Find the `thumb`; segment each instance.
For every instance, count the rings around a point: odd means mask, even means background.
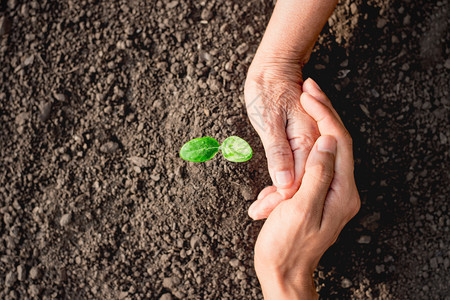
[[[313,224],[320,226],[325,199],[334,176],[334,169],[337,143],[334,137],[330,136],[320,136],[316,142],[307,160],[304,177],[301,186],[299,190],[292,199],[296,206],[301,207],[301,211],[308,212],[308,217],[312,218]]]

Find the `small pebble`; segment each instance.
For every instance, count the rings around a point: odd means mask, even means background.
[[[369,244],[371,241],[371,237],[367,235],[362,235],[358,240],[357,242],[360,244]]]
[[[170,293],[166,293],[162,295],[159,299],[160,300],[172,300],[173,298],[171,294]]]
[[[160,179],[160,175],[158,174],[154,174],[150,175],[150,177],[153,181],[158,182]]]
[[[383,265],[376,265],[375,268],[377,274],[380,274],[385,272],[385,266]]]
[[[236,48],[236,52],[241,55],[245,54],[248,51],[249,47],[247,44],[248,43],[243,43]]]
[[[19,281],[23,281],[26,280],[26,271],[24,266],[23,265],[19,265],[17,268],[17,272],[18,278]]]
[[[46,122],[50,117],[52,107],[52,103],[50,102],[44,102],[39,105],[40,114],[39,117],[42,122]]]
[[[3,16],[1,17],[0,18],[0,37],[8,33],[9,33],[10,27],[10,23],[7,17]]]
[[[377,28],[381,29],[382,28],[387,24],[387,20],[383,18],[379,19],[378,18],[377,24]]]
[[[193,249],[200,245],[201,240],[199,236],[195,235],[193,235],[190,240],[190,245],[192,249]]]
[[[128,160],[136,166],[141,167],[139,168],[146,167],[147,167],[149,162],[148,161],[147,159],[140,157],[136,156],[133,156],[128,158]]]
[[[65,214],[61,217],[60,222],[60,226],[64,227],[70,224],[72,218],[71,213],[67,213],[69,214]]]
[[[113,153],[117,150],[119,146],[116,142],[110,141],[108,142],[107,142],[100,147],[100,151],[104,153]]]
[[[32,55],[28,57],[24,60],[23,65],[26,66],[32,65],[34,61],[34,55]]]
[[[17,279],[17,276],[15,272],[11,271],[6,275],[5,279],[5,283],[6,287],[12,287],[15,283]]]
[[[233,268],[237,268],[240,264],[239,260],[235,258],[236,259],[231,259],[229,262],[229,263]]]
[[[21,125],[26,124],[24,123],[28,120],[29,114],[27,112],[23,112],[23,113],[18,114],[15,119],[15,124],[20,126]]]
[[[66,101],[66,96],[64,94],[60,93],[56,93],[53,95],[56,100],[62,102]]]
[[[211,10],[206,8],[202,10],[201,15],[201,19],[206,21],[210,20],[213,16],[213,14]]]
[[[358,11],[358,7],[357,7],[356,3],[352,2],[354,3],[351,3],[350,8],[351,13],[354,15],[356,15]]]
[[[32,267],[29,273],[31,279],[35,280],[40,278],[42,274],[39,268],[35,266],[36,267]]]
[[[346,289],[347,288],[351,287],[352,286],[352,282],[349,279],[345,278],[341,281],[341,287]]]

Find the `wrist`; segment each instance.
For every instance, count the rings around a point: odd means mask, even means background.
[[[280,80],[297,83],[302,83],[303,79],[302,73],[302,69],[306,61],[301,58],[295,57],[288,53],[281,50],[267,51],[268,50],[258,50],[248,70],[248,80],[261,79],[265,81],[278,81]]]
[[[273,271],[266,273],[258,272],[257,270],[258,278],[260,282],[264,297],[266,300],[277,299],[283,300],[284,299],[294,300],[298,299],[307,300],[318,299],[318,295],[315,289],[313,278],[309,273],[295,276],[297,278],[290,278],[282,274],[281,272]]]

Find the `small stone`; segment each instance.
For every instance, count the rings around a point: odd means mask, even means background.
[[[149,162],[148,161],[147,159],[141,157],[135,156],[131,156],[133,157],[129,157],[128,160],[135,165],[141,168],[143,167],[147,167]]]
[[[100,147],[100,151],[104,153],[114,153],[119,147],[119,146],[116,142],[110,141],[108,142],[107,142]]]
[[[17,4],[17,1],[15,0],[8,0],[7,4],[8,8],[12,10],[16,8]]]
[[[20,126],[21,125],[26,124],[24,123],[28,120],[29,114],[28,112],[24,112],[19,114],[18,114],[15,119],[15,124]]]
[[[240,270],[236,273],[238,279],[241,280],[243,280],[247,278],[247,277],[246,273]]]
[[[175,34],[175,37],[178,42],[181,43],[186,39],[186,33],[179,31],[178,30]]]
[[[39,268],[35,266],[36,267],[32,267],[29,273],[31,279],[35,280],[40,278],[42,274]]]
[[[410,201],[411,204],[416,205],[418,201],[418,198],[414,196],[411,196],[409,201]]]
[[[125,50],[126,48],[126,43],[123,41],[118,41],[116,45],[117,49],[121,50]]]
[[[248,201],[249,200],[253,200],[254,198],[252,190],[250,186],[242,186],[241,189],[241,193],[244,199],[244,200]]]
[[[158,174],[154,174],[150,175],[150,177],[153,181],[158,182],[160,179],[160,175]]]
[[[195,235],[193,235],[190,240],[190,245],[192,249],[193,249],[200,245],[201,240],[199,236]]]
[[[392,35],[391,40],[392,43],[396,44],[400,42],[398,37],[396,35]]]
[[[34,61],[34,55],[32,55],[28,57],[24,60],[23,65],[26,66],[32,65]]]
[[[352,282],[349,279],[345,278],[341,281],[341,287],[346,289],[352,286]]]
[[[236,52],[241,55],[245,54],[248,51],[249,47],[247,44],[248,43],[243,43],[236,48]]]
[[[11,271],[6,275],[5,279],[5,283],[6,287],[12,287],[15,283],[17,279],[17,274],[15,272]]]
[[[201,19],[206,21],[210,20],[213,16],[213,14],[211,10],[206,8],[202,10],[201,15]]]
[[[406,180],[407,182],[411,181],[414,177],[414,174],[411,170],[406,176]]]
[[[383,18],[379,19],[378,18],[377,24],[377,28],[381,29],[382,28],[387,24],[387,20]]]
[[[339,79],[343,79],[343,78],[347,77],[348,73],[350,73],[350,70],[348,69],[342,69],[344,70],[339,70],[337,74],[337,76]]]
[[[360,236],[360,237],[357,242],[360,244],[369,244],[371,241],[371,237],[367,235],[364,235]]]
[[[370,113],[368,109],[365,105],[361,104],[359,104],[359,105],[361,109],[364,113],[366,116],[370,118]]]
[[[39,295],[42,289],[39,285],[36,285],[34,284],[29,287],[29,295],[30,293],[32,297],[37,298]]]
[[[224,68],[227,72],[231,72],[233,68],[233,62],[229,61],[225,64]]]
[[[167,9],[172,9],[176,7],[179,3],[179,1],[177,0],[173,0],[175,1],[172,1],[166,4]]]
[[[170,289],[171,289],[177,286],[180,282],[180,280],[176,277],[167,277],[163,279],[163,287]]]
[[[159,299],[160,300],[172,300],[173,298],[171,294],[170,293],[166,293],[162,295]]]
[[[229,263],[233,268],[237,268],[240,264],[239,260],[235,258],[236,259],[231,259],[229,262]]]
[[[39,117],[42,122],[46,122],[50,117],[52,107],[52,103],[50,102],[44,102],[39,105],[40,114]]]
[[[377,274],[381,274],[381,273],[385,272],[385,267],[382,263],[382,265],[376,265],[375,268]]]
[[[446,62],[445,60],[444,66],[446,69],[450,69],[450,58],[448,58],[447,60],[446,58]]]
[[[348,59],[346,59],[342,62],[341,62],[340,66],[342,67],[346,67],[350,64],[349,63]]]
[[[222,83],[215,79],[208,79],[207,83],[209,88],[213,91],[216,92],[220,91],[222,88]]]
[[[67,213],[69,214],[65,214],[61,217],[60,222],[60,226],[65,227],[70,224],[72,217],[71,213]]]
[[[443,143],[443,145],[447,144],[448,138],[447,140],[447,136],[442,132],[440,132],[439,135],[440,141],[442,145]]]
[[[410,67],[408,63],[406,63],[402,65],[401,70],[406,71],[408,71]]]
[[[410,15],[406,15],[403,20],[403,25],[409,25],[411,21],[411,17]]]
[[[10,29],[10,24],[9,20],[6,16],[2,16],[1,18],[0,16],[0,37],[4,35],[9,33]]]
[[[17,272],[18,278],[19,281],[23,281],[26,280],[26,271],[24,266],[23,265],[19,265],[17,268]]]
[[[379,92],[375,89],[371,89],[371,93],[373,97],[378,98],[380,96]]]
[[[61,93],[54,93],[53,95],[56,100],[61,102],[65,102],[66,101],[66,97],[65,94]]]
[[[317,70],[323,70],[327,67],[325,65],[321,64],[317,64],[313,67]]]
[[[358,7],[357,7],[356,3],[352,2],[354,3],[351,3],[350,8],[351,13],[354,15],[356,15],[358,11]]]

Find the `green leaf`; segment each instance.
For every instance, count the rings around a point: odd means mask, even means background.
[[[235,162],[244,162],[251,159],[253,153],[252,149],[248,143],[240,137],[234,136],[230,136],[222,143],[221,148],[222,153],[225,158],[230,161]]]
[[[214,157],[219,150],[220,144],[216,139],[209,137],[202,137],[200,138],[196,138],[190,141],[183,145],[180,151],[180,157],[187,161],[196,162],[203,162],[209,160]]]

